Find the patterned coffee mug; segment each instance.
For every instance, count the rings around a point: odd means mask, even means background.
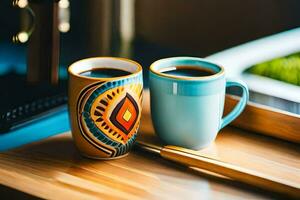
[[[136,137],[141,115],[143,87],[142,68],[140,64],[130,60],[121,58],[105,57],[99,57],[80,60],[71,65],[68,70],[69,76],[69,112],[71,125],[72,135],[76,145],[82,155],[92,158],[101,159],[110,159],[125,156],[132,147]],[[127,72],[127,75],[117,76],[90,76],[82,75],[86,72],[95,70],[108,69],[116,70],[122,70]]]

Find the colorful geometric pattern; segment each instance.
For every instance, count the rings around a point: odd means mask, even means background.
[[[120,102],[116,107],[112,113],[110,119],[113,124],[125,133],[128,134],[133,127],[137,119],[137,114],[139,111],[139,110],[138,106],[133,98],[130,94],[126,93],[126,95]]]
[[[78,123],[82,134],[87,141],[100,150],[108,155],[108,157],[114,157],[126,154],[130,149],[134,143],[141,115],[142,95],[142,91],[143,87],[142,82],[142,75],[140,74],[135,77],[108,82],[99,82],[86,87],[80,94],[77,106],[78,114]]]

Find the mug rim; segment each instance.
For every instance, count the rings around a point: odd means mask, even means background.
[[[195,57],[182,56],[178,57],[171,57],[160,59],[156,61],[151,64],[149,69],[150,71],[151,72],[161,77],[163,77],[178,80],[190,81],[194,81],[209,80],[216,79],[223,76],[225,73],[224,67],[221,66],[210,61],[206,59]],[[191,60],[203,62],[208,64],[213,65],[219,68],[220,70],[212,75],[206,76],[191,77],[185,76],[179,76],[167,74],[159,71],[160,70],[155,68],[155,67],[163,62],[168,61],[173,61],[175,62],[182,59],[189,60]],[[164,67],[162,68],[166,68],[168,67]]]
[[[91,80],[102,80],[106,81],[113,80],[120,78],[128,78],[133,77],[137,75],[141,72],[142,72],[142,66],[137,62],[133,60],[125,58],[118,57],[114,57],[104,56],[102,57],[91,57],[78,60],[72,63],[68,68],[68,73],[76,77]],[[83,70],[79,72],[75,72],[74,69],[79,67],[77,65],[83,62],[90,60],[101,60],[104,59],[108,59],[122,61],[133,64],[134,65],[138,68],[133,72],[127,71],[130,73],[129,75],[112,77],[91,77],[80,75],[80,73],[82,73],[88,70]],[[100,68],[101,70],[101,66],[96,68]],[[116,68],[114,69],[118,69],[120,68]],[[90,69],[91,70],[95,68]],[[110,67],[113,68],[115,67]]]

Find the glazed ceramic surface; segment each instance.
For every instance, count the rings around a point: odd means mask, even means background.
[[[159,137],[167,144],[180,146],[193,149],[199,149],[207,146],[213,142],[219,130],[228,124],[240,114],[246,105],[248,98],[248,88],[243,82],[239,81],[225,80],[225,73],[222,67],[203,59],[191,57],[175,57],[160,60],[153,63],[150,68],[150,81],[151,113],[155,130]],[[203,67],[215,71],[214,75],[199,77],[190,77],[178,76],[161,73],[160,70],[174,66],[183,66],[183,65]],[[224,105],[225,93],[225,88],[235,86],[240,87],[243,91],[243,95],[240,101],[231,113],[222,118]]]
[[[102,159],[107,159],[119,157],[127,154],[135,141],[141,115],[142,93],[143,89],[142,68],[139,64],[133,61],[119,58],[103,57],[86,59],[76,62],[69,67],[69,111],[71,122],[72,135],[78,148],[82,154],[88,157]],[[126,76],[102,78],[82,76],[80,73],[99,68],[109,68],[125,70],[132,74]]]

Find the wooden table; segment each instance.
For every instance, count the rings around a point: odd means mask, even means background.
[[[204,198],[239,199],[243,198],[250,199],[254,199],[269,198],[261,191],[252,189],[249,187],[224,179],[202,174],[198,174],[188,169],[164,160],[157,156],[137,150],[132,151],[128,156],[122,159],[110,161],[100,161],[87,159],[80,156],[74,145],[70,134],[66,133],[19,149],[0,154],[0,182],[1,184],[32,195],[43,198],[60,199],[94,199],[98,198],[111,199],[197,199]]]
[[[93,199],[97,198],[112,199],[197,199],[202,198],[225,199],[263,199],[278,196],[267,192],[220,177],[214,176],[201,172],[198,173],[192,170],[165,160],[159,157],[135,148],[127,157],[121,159],[110,161],[100,161],[88,159],[81,157],[75,147],[72,141],[71,134],[66,133],[24,147],[0,154],[0,182],[1,184],[32,195],[43,198],[60,199]],[[243,131],[234,128],[228,128],[223,131],[224,135]],[[298,166],[299,162],[293,165]]]
[[[37,197],[51,199],[133,199],[253,199],[266,199],[274,197],[284,197],[277,194],[268,192],[222,177],[210,174],[203,171],[197,171],[165,160],[160,157],[136,148],[125,158],[109,161],[101,161],[88,159],[80,156],[73,143],[71,133],[65,133],[51,138],[0,154],[0,184]],[[298,183],[300,178],[300,149],[298,145],[260,135],[247,132],[236,128],[229,127],[222,130],[214,144],[210,147],[201,151],[206,155],[245,167],[250,166],[254,169]],[[153,129],[151,125],[149,113],[149,106],[145,106],[140,131],[139,141],[149,137],[153,138]],[[146,105],[149,105],[146,98]]]

